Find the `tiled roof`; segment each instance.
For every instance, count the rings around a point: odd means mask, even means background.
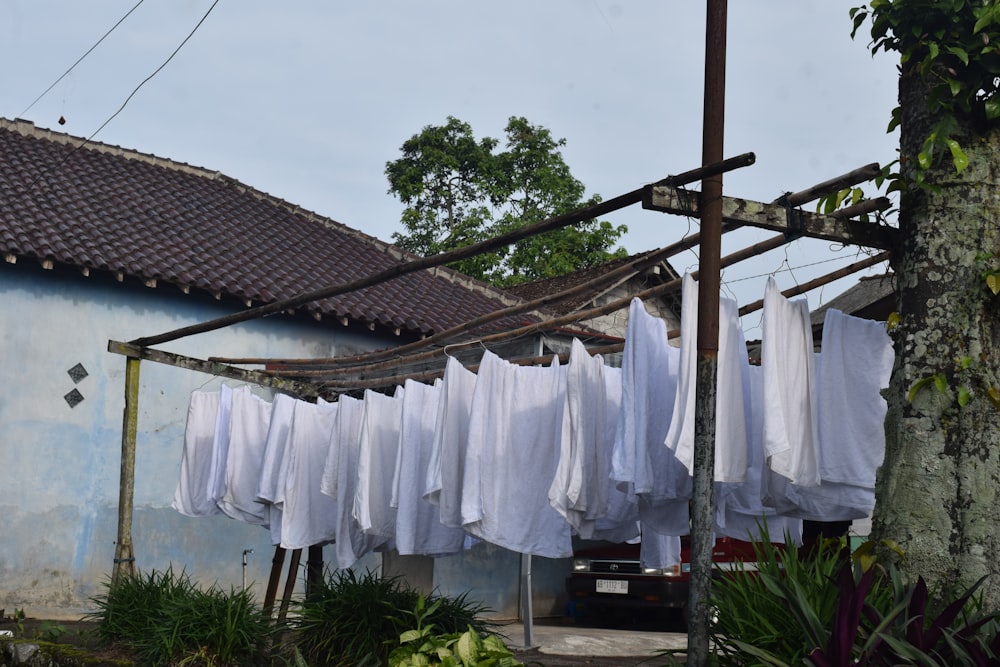
[[[301,209],[216,172],[35,127],[31,122],[0,120],[0,250],[9,262],[27,259],[119,275],[155,285],[166,283],[259,305],[368,276],[412,258],[399,249],[332,220]],[[307,311],[420,334],[433,333],[510,304],[516,299],[449,269],[439,268],[408,274],[379,285],[306,305]],[[507,328],[517,323],[507,319],[497,324]]]

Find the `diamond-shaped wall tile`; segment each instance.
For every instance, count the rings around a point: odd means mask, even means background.
[[[64,397],[68,405],[73,408],[84,400],[84,396],[76,389],[74,389],[67,393]]]
[[[77,384],[89,375],[82,363],[78,363],[71,368],[67,372],[75,384]]]

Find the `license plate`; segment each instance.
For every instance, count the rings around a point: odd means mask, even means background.
[[[596,592],[601,593],[624,594],[628,594],[628,581],[624,580],[614,580],[596,579]]]

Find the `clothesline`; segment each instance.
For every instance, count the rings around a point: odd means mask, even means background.
[[[667,344],[666,324],[632,300],[621,369],[607,366],[575,340],[568,364],[520,368],[486,351],[476,375],[451,358],[442,380],[430,386],[409,379],[391,397],[368,390],[362,400],[343,396],[335,403],[312,404],[280,394],[270,403],[242,389],[192,393],[175,508],[192,516],[221,513],[270,529],[273,542],[291,549],[334,541],[339,565],[345,568],[369,550],[394,547],[401,553],[448,554],[468,546],[470,536],[522,553],[558,558],[572,554],[570,534],[624,540],[644,534],[643,559],[653,567],[669,567],[679,556],[679,535],[686,533],[690,467],[690,412],[694,389],[682,362],[691,351],[682,332],[680,349]],[[824,331],[824,351],[813,361],[807,306],[800,300],[797,343],[789,346],[791,326],[771,323],[785,300],[770,284],[764,300],[766,335],[777,347],[765,348],[761,369],[749,367],[734,303],[723,301],[730,342],[720,348],[720,378],[729,377],[718,414],[724,422],[717,464],[716,533],[742,538],[765,516],[773,537],[787,531],[796,540],[799,519],[829,520],[866,517],[874,498],[874,471],[881,459],[880,418],[870,407],[885,404],[877,390],[887,381],[892,353],[884,327],[828,310],[829,331],[864,338],[840,345]],[[816,438],[790,437],[805,419]],[[799,348],[806,369],[785,362]],[[827,464],[856,460],[852,468],[836,470]],[[863,420],[866,425],[845,435],[845,425]],[[853,363],[861,350],[873,350],[861,363]],[[681,329],[691,326],[687,308]],[[809,372],[809,359],[820,368]]]

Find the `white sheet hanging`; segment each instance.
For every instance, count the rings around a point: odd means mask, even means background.
[[[454,528],[462,528],[461,505],[469,434],[472,400],[477,381],[476,374],[468,370],[455,358],[449,356],[443,377],[433,443],[426,469],[424,494],[427,500],[440,507],[440,520],[443,525]]]
[[[761,362],[763,373],[763,390],[767,401],[764,416],[764,446],[771,470],[798,486],[817,486],[820,482],[818,454],[816,379],[812,334],[808,305],[805,299],[790,301],[781,294],[773,278],[769,278],[765,291],[763,316]]]
[[[335,538],[337,509],[335,500],[321,493],[322,477],[337,413],[339,409],[339,403],[328,403],[321,400],[315,404],[296,400],[287,442],[287,468],[281,505],[282,512],[281,547],[288,549],[299,549],[330,542]]]
[[[180,513],[190,517],[207,516],[220,513],[219,507],[209,492],[210,486],[211,463],[216,432],[216,422],[219,411],[221,395],[219,391],[193,391],[189,399],[179,479],[171,506]]]
[[[369,390],[365,391],[357,471],[358,483],[354,498],[353,515],[358,524],[365,533],[388,539],[393,538],[396,528],[396,512],[391,503],[402,414],[403,387],[397,387],[393,397]]]
[[[593,534],[593,522],[607,513],[611,443],[607,441],[608,421],[614,423],[617,417],[617,409],[609,414],[608,392],[605,383],[605,366],[601,356],[591,357],[579,339],[573,339],[567,369],[565,400],[562,412],[559,455],[554,477],[548,491],[549,502],[579,535],[587,537]]]
[[[714,476],[715,482],[738,483],[745,478],[747,464],[746,397],[744,390],[749,367],[746,345],[739,322],[737,304],[734,300],[722,298],[720,302],[717,365]],[[680,364],[676,394],[671,421],[664,443],[685,467],[689,476],[693,474],[696,409],[697,398],[696,381],[698,358],[697,340],[698,316],[698,283],[689,274],[685,274],[682,284],[682,306]]]
[[[462,550],[466,533],[461,529],[444,526],[440,520],[440,509],[423,498],[422,492],[435,435],[435,429],[442,391],[441,381],[428,385],[407,379],[404,386],[401,413],[401,425],[393,485],[392,506],[396,508],[395,545],[401,556],[413,554],[439,556],[456,553]]]
[[[268,524],[273,544],[278,545],[281,541],[281,523],[285,481],[287,474],[287,445],[296,399],[286,394],[278,394],[272,402],[272,409],[257,486],[257,498],[268,506]]]
[[[349,568],[362,556],[384,545],[388,540],[384,537],[364,534],[353,515],[353,506],[358,484],[358,463],[360,452],[360,437],[364,412],[364,401],[347,396],[342,396],[337,400],[340,406],[331,436],[330,447],[323,471],[322,492],[336,499],[335,537],[335,552],[338,568]]]
[[[668,345],[665,321],[649,314],[640,300],[635,299],[630,304],[629,319],[622,359],[622,400],[612,460],[612,476],[637,504],[641,520],[657,532],[666,535],[680,535],[689,532],[688,498],[691,492],[691,480],[686,469],[664,442],[671,420],[677,387],[680,357],[679,349]]]
[[[558,446],[565,387],[565,370],[555,360],[550,367],[522,367],[513,365],[486,351],[481,362],[472,407],[462,500],[463,527],[474,536],[519,553],[555,558],[571,557],[572,549],[569,524],[549,505],[548,492],[558,459]]]
[[[218,503],[220,509],[229,517],[249,524],[267,527],[269,522],[269,508],[257,499],[257,490],[266,444],[272,408],[270,402],[250,392],[233,392],[230,419],[230,439],[225,472],[225,491]]]

